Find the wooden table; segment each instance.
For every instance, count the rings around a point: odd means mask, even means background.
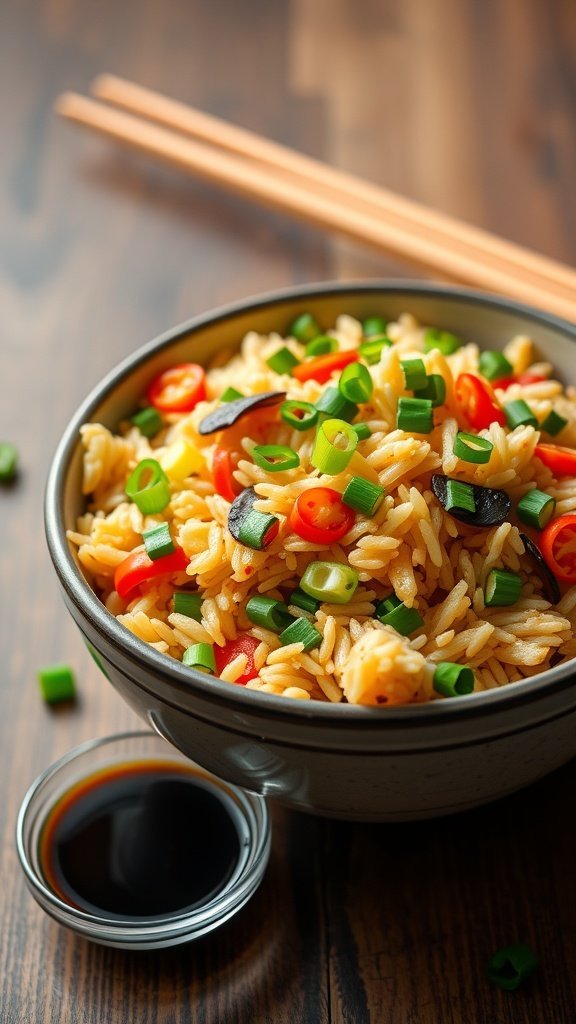
[[[140,81],[568,262],[576,263],[576,93],[575,86],[576,8],[572,0],[502,0],[497,5],[466,0],[210,0],[75,0],[19,0],[0,11],[0,225],[1,436],[18,444],[22,469],[16,486],[0,491],[1,649],[0,962],[2,1024],[328,1024],[572,1024],[576,1017],[576,874],[574,866],[574,764],[495,806],[437,822],[382,826],[328,822],[273,808],[273,854],[266,878],[252,902],[227,927],[197,944],[163,953],[130,954],[97,947],[68,934],[41,912],[27,892],[16,858],[13,829],[19,802],[35,775],[77,742],[138,724],[132,714],[96,671],[61,601],[43,536],[42,495],[49,460],[64,425],[85,393],[119,359],[170,325],[224,302],[296,282],[335,278],[416,276],[410,269],[139,159],[77,132],[52,117],[53,100],[63,88],[86,90],[92,76],[104,68]],[[514,941],[526,941],[540,956],[542,968],[526,988],[510,995],[490,986],[484,968],[491,952]],[[75,666],[80,696],[75,710],[49,711],[39,698],[36,670],[59,660]]]

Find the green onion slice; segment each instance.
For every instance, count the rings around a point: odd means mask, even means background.
[[[42,696],[45,702],[52,704],[64,701],[74,700],[76,695],[75,677],[72,670],[68,665],[60,664],[41,668],[37,674]]]
[[[356,591],[359,581],[359,573],[348,565],[334,562],[316,561],[308,565],[300,581],[300,587],[305,593],[321,602],[344,604],[350,601]]]
[[[245,397],[242,393],[235,388],[230,385],[223,393],[220,397],[220,402],[226,403]]]
[[[535,488],[531,491],[524,495],[522,499],[518,502],[517,511],[518,516],[522,522],[537,529],[543,529],[552,517],[554,513],[556,505],[556,500],[550,495]]]
[[[554,411],[553,409],[544,420],[541,425],[540,429],[551,436],[555,436],[567,425],[568,420]]]
[[[298,400],[290,400],[282,403],[280,410],[282,419],[292,428],[298,431],[305,431],[313,427],[318,420],[319,414],[318,410],[311,404],[307,402]]]
[[[386,494],[385,489],[361,477],[354,476],[347,485],[342,496],[343,502],[352,508],[368,516],[372,516],[377,510]]]
[[[433,678],[433,688],[439,693],[446,697],[455,697],[469,694],[473,691],[475,682],[474,672],[469,667],[447,662],[440,662],[436,667]]]
[[[530,977],[538,967],[539,962],[536,956],[529,947],[524,944],[516,944],[509,947],[499,950],[490,959],[487,966],[487,976],[491,982],[506,991],[514,991]]]
[[[300,460],[299,455],[288,446],[278,445],[256,445],[252,451],[252,456],[255,463],[261,468],[272,473],[297,468],[300,464]]]
[[[368,341],[360,345],[358,350],[360,358],[370,365],[376,364],[380,361],[381,355],[383,350],[392,346],[392,341],[385,335],[374,336]]]
[[[306,345],[305,353],[307,357],[313,357],[334,352],[338,349],[338,343],[337,339],[326,335],[319,335]]]
[[[300,365],[300,362],[286,346],[278,350],[270,357],[266,361],[268,366],[278,374],[290,374],[295,366]]]
[[[216,672],[216,664],[212,645],[204,642],[192,644],[185,650],[182,659],[183,664],[195,669],[212,674]]]
[[[315,614],[321,602],[305,593],[302,589],[296,588],[288,598],[288,604],[298,607],[312,614]]]
[[[462,346],[462,342],[452,333],[432,328],[426,330],[424,338],[424,351],[427,352],[437,349],[444,355],[449,355],[455,352]]]
[[[14,479],[17,469],[18,454],[15,446],[7,442],[0,443],[0,482],[6,483]]]
[[[352,424],[352,428],[357,435],[359,441],[364,440],[371,436],[372,432],[370,428],[367,423],[362,422],[358,422],[360,423]]]
[[[168,478],[157,460],[151,459],[144,459],[136,467],[129,477],[125,486],[125,493],[137,506],[143,514],[153,514],[161,512],[170,501],[170,491]]]
[[[148,438],[154,437],[163,426],[163,420],[159,411],[151,405],[140,410],[131,417],[131,421],[139,430],[142,435]]]
[[[447,512],[453,508],[461,509],[472,513],[476,511],[476,506],[473,488],[470,484],[452,479],[448,479],[446,486],[446,501],[444,506]]]
[[[410,433],[418,433],[423,434],[430,433],[433,428],[433,414],[432,403],[429,399],[405,398],[401,397],[398,401],[397,418],[397,428]]]
[[[489,574],[486,582],[484,595],[486,607],[506,607],[515,604],[521,596],[522,582],[520,575],[503,570],[497,569],[493,569]]]
[[[330,475],[336,475],[346,468],[358,444],[358,436],[350,425],[341,419],[329,419],[321,423],[317,431],[314,449],[311,458],[312,465],[323,473]]]
[[[371,316],[364,319],[362,323],[362,329],[364,337],[371,338],[376,335],[385,334],[387,327],[387,322],[381,316]]]
[[[306,312],[302,314],[293,322],[288,331],[289,335],[304,344],[308,343],[321,334],[321,328],[315,319],[311,314]]]
[[[238,528],[237,537],[240,542],[246,546],[256,550],[262,550],[270,544],[278,534],[279,520],[275,516],[252,509],[245,517]]]
[[[538,427],[538,422],[537,418],[532,410],[524,400],[520,399],[506,403],[503,408],[509,428],[512,430],[519,426],[530,425],[537,429]]]
[[[343,371],[338,382],[338,387],[343,396],[348,400],[355,403],[363,403],[368,401],[372,394],[374,385],[369,370],[361,363],[357,362],[349,364]]]
[[[432,403],[433,408],[443,405],[446,398],[446,384],[444,378],[439,374],[432,374],[426,376],[426,385],[422,388],[414,390],[414,398],[429,399]]]
[[[280,634],[279,639],[282,646],[286,646],[296,643],[304,643],[304,651],[310,650],[320,645],[322,641],[322,636],[307,619],[302,617],[296,619]]]
[[[174,552],[175,548],[170,532],[168,523],[163,522],[143,532],[142,535],[147,555],[154,560]]]
[[[401,366],[404,373],[405,381],[405,386],[407,390],[415,391],[426,387],[427,377],[425,366],[423,360],[419,359],[401,360]]]
[[[378,603],[375,609],[375,616],[383,623],[390,626],[403,636],[408,636],[414,632],[423,625],[423,619],[415,608],[407,608],[404,604],[393,592]]]
[[[173,612],[185,615],[197,621],[201,621],[202,616],[201,609],[203,598],[201,594],[183,590],[184,591],[175,591],[173,597]]]
[[[510,376],[513,372],[512,364],[507,359],[502,352],[490,350],[482,352],[479,358],[479,368],[482,375],[489,380],[493,381]]]
[[[337,387],[327,387],[316,402],[315,407],[319,414],[332,418],[336,418],[350,422],[358,412],[358,406],[353,402],[348,400]]]
[[[253,623],[279,633],[295,620],[284,603],[260,594],[256,594],[250,598],[246,605],[246,614]]]
[[[458,432],[455,438],[453,446],[453,452],[457,457],[466,462],[476,464],[485,464],[489,462],[494,447],[492,442],[473,434],[462,432]]]

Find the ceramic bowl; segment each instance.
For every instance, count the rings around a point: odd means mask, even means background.
[[[67,607],[111,684],[138,714],[180,751],[222,779],[304,811],[349,819],[388,821],[424,818],[452,813],[502,797],[561,766],[576,754],[576,692],[574,667],[565,664],[501,689],[405,707],[378,708],[293,701],[205,677],[152,650],[117,622],[101,603],[84,577],[64,535],[82,509],[80,425],[94,419],[112,428],[133,411],[150,378],[169,366],[186,360],[205,362],[223,347],[237,347],[247,330],[284,332],[297,314],[306,309],[327,325],[343,312],[360,318],[379,313],[389,320],[408,310],[424,323],[435,324],[488,348],[499,348],[516,333],[528,333],[545,356],[574,379],[576,327],[532,309],[488,295],[428,284],[370,282],[308,286],[256,298],[215,311],[177,327],[137,351],[111,372],[83,403],[66,429],[55,455],[47,483],[45,515],[48,544]]]

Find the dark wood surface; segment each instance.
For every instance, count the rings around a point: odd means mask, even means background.
[[[356,0],[97,0],[5,0],[0,6],[0,437],[18,444],[22,469],[16,486],[0,491],[1,651],[0,761],[0,1024],[429,1024],[572,1024],[576,1018],[575,765],[498,804],[444,821],[383,827],[323,821],[273,808],[273,853],[267,876],[252,902],[227,927],[194,945],[163,953],[127,954],[89,944],[68,934],[41,912],[25,889],[13,842],[17,808],[27,786],[40,771],[79,741],[136,725],[136,719],[94,668],[61,601],[43,537],[42,497],[47,467],[61,430],[85,393],[120,358],[168,326],[224,302],[304,280],[415,275],[404,266],[117,151],[56,121],[51,106],[60,89],[85,89],[101,69],[123,74],[566,261],[576,263],[576,7],[572,0]],[[484,964],[493,951],[514,941],[525,941],[540,955],[541,969],[525,989],[509,995],[489,986]],[[77,672],[80,698],[74,710],[48,711],[38,695],[37,668],[58,661],[70,662]]]

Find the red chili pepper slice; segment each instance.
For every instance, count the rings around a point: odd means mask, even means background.
[[[549,379],[541,375],[526,373],[522,373],[520,374],[506,377],[495,380],[492,383],[494,387],[505,390],[514,384],[527,385],[543,382],[547,381]]]
[[[496,422],[502,426],[506,426],[506,416],[498,404],[493,391],[489,384],[475,375],[468,373],[462,373],[457,378],[455,384],[455,397],[462,410],[463,414],[474,429],[479,430],[489,427],[491,423]]]
[[[540,535],[540,544],[543,556],[549,568],[559,580],[571,583],[576,583],[576,514],[566,514],[551,521]]]
[[[150,559],[146,551],[140,550],[128,555],[116,568],[114,578],[114,585],[117,592],[122,599],[130,599],[140,584],[152,579],[184,571],[189,563],[189,559],[181,548],[177,548],[174,552],[154,560]]]
[[[359,360],[359,353],[356,349],[327,354],[310,360],[306,360],[291,370],[292,376],[302,382],[313,379],[320,383],[324,383],[328,381],[335,370],[342,369],[351,363]]]
[[[245,654],[247,658],[247,665],[245,670],[239,678],[235,680],[235,684],[244,685],[252,679],[256,678],[258,672],[254,664],[254,653],[260,643],[258,639],[248,634],[240,634],[234,639],[229,641],[222,647],[214,646],[214,654],[217,672],[220,676],[224,668],[240,654]]]
[[[212,462],[212,473],[214,486],[217,492],[227,500],[232,503],[243,489],[241,484],[234,478],[233,473],[237,466],[242,454],[220,446],[215,449]]]
[[[164,371],[150,383],[147,393],[148,400],[151,405],[163,412],[186,412],[192,410],[198,402],[206,398],[205,371],[200,365],[192,363],[185,363],[171,367]]]
[[[308,489],[300,494],[292,508],[289,517],[289,527],[302,538],[313,543],[328,544],[339,540],[345,535],[355,522],[355,512],[342,502],[340,493],[330,488],[319,487]]]
[[[540,444],[535,447],[535,454],[545,466],[551,469],[556,476],[576,476],[576,450],[570,448],[548,444]]]

